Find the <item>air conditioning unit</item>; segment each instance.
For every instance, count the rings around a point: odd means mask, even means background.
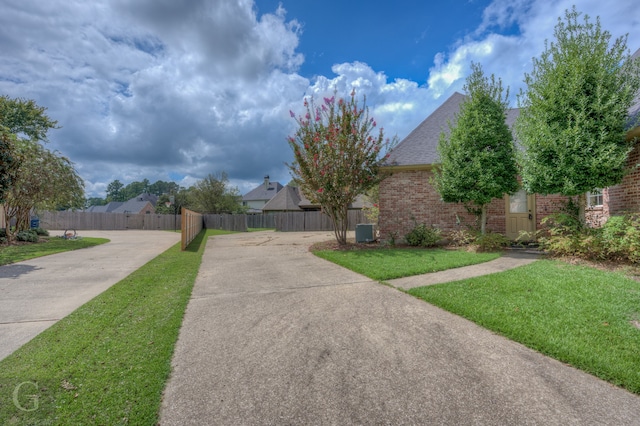
[[[356,239],[356,243],[367,243],[376,241],[375,232],[375,224],[357,224],[356,226],[355,235]]]

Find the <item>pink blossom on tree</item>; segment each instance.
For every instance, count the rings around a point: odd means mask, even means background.
[[[377,122],[369,117],[364,98],[362,108],[357,103],[355,91],[352,91],[348,100],[324,97],[322,106],[317,107],[312,99],[304,99],[305,114],[295,119],[299,126],[294,136],[287,139],[294,153],[294,162],[288,165],[294,178],[298,182],[303,193],[311,202],[319,204],[332,221],[336,238],[339,244],[346,244],[348,206],[353,203],[358,195],[362,194],[379,183],[383,177],[379,170],[382,160],[387,156],[380,156],[381,151],[388,151],[392,143],[384,137],[384,132],[381,127],[376,134],[371,134]],[[308,119],[314,114],[315,121]]]

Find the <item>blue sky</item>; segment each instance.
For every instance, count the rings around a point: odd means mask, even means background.
[[[640,17],[636,0],[553,0],[483,0],[435,2],[412,0],[379,1],[233,0],[100,0],[71,2],[67,0],[0,0],[0,94],[36,100],[63,127],[50,133],[50,146],[70,158],[85,181],[87,196],[104,196],[107,184],[116,178],[125,183],[142,180],[176,180],[186,187],[210,173],[227,172],[232,184],[244,193],[260,183],[265,173],[284,184],[291,179],[285,164],[292,157],[285,138],[296,130],[288,111],[300,111],[304,96],[325,96],[336,90],[345,97],[354,87],[359,95],[366,95],[371,114],[390,136],[404,137],[451,94],[462,89],[471,61],[480,63],[487,74],[494,73],[511,89],[513,105],[525,73],[531,70],[531,59],[543,52],[545,39],[551,39],[557,19],[575,3],[579,11],[601,19],[602,25],[614,38],[629,33],[628,46],[632,52],[640,47]]]
[[[480,25],[484,8],[491,2],[484,0],[452,0],[439,2],[419,0],[373,1],[297,1],[257,0],[257,11],[274,11],[280,3],[287,11],[287,17],[300,21],[303,33],[298,47],[305,55],[305,61],[300,68],[300,73],[308,78],[317,75],[331,75],[332,64],[357,61],[366,63],[375,70],[383,72],[391,79],[404,78],[424,84],[435,55],[465,36]]]

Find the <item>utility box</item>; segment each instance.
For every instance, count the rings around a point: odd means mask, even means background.
[[[375,234],[375,224],[357,224],[356,226],[355,235],[356,239],[356,243],[367,243],[376,241]]]

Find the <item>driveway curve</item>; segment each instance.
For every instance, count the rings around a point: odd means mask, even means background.
[[[147,231],[129,230],[127,231],[78,231],[79,236],[106,238],[111,242],[94,247],[51,255],[0,267],[0,359],[4,358],[47,328],[140,267],[167,249],[180,241],[180,234],[163,231]],[[62,231],[51,231],[52,236],[61,235]]]
[[[544,425],[637,425],[640,418],[640,397],[547,357],[395,289],[377,283],[312,255],[307,249],[311,242],[333,237],[327,233],[260,233],[218,236],[208,241],[202,264],[184,320],[173,361],[173,371],[164,393],[160,419],[161,425],[250,425],[383,424],[504,425],[521,424]]]

